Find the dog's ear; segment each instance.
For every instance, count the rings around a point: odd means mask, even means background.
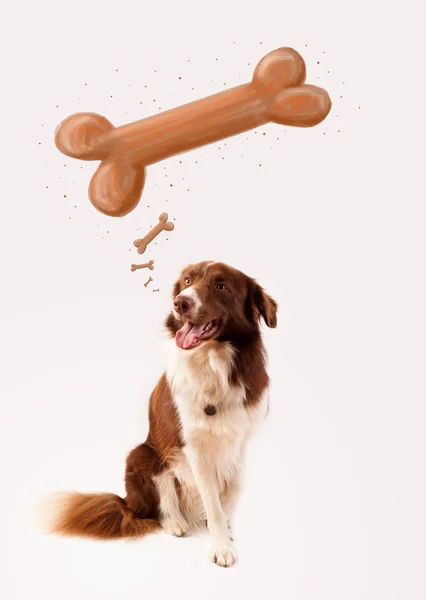
[[[249,320],[255,322],[261,318],[264,320],[266,325],[271,328],[275,328],[277,325],[277,316],[278,306],[277,302],[268,295],[259,284],[258,285],[254,280],[250,283],[246,301],[246,313]]]

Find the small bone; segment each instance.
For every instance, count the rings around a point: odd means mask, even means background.
[[[151,290],[154,292],[158,292],[161,290],[158,288],[156,289]]]
[[[307,127],[315,126],[326,118],[331,108],[331,102],[327,92],[319,87],[304,84],[306,72],[305,63],[299,53],[290,48],[279,48],[266,55],[257,65],[251,82],[132,123],[116,128],[106,118],[94,113],[78,113],[67,118],[58,127],[55,134],[55,143],[59,150],[69,156],[85,160],[98,160],[102,161],[92,178],[89,188],[89,196],[92,203],[99,211],[111,216],[124,216],[135,208],[139,201],[145,183],[145,167],[164,159],[238,134],[271,122],[290,126]]]
[[[153,281],[153,280],[150,276],[149,279],[144,283],[144,287],[147,287],[149,283]]]
[[[162,213],[159,217],[159,223],[152,228],[142,239],[138,239],[134,241],[134,246],[138,248],[138,253],[142,255],[145,251],[149,243],[154,240],[157,235],[163,230],[170,231],[174,230],[174,224],[167,221],[168,217],[168,213]]]
[[[155,269],[154,268],[154,260],[150,260],[148,263],[138,264],[131,264],[131,270],[132,272],[137,270],[138,269],[147,268],[151,270]]]

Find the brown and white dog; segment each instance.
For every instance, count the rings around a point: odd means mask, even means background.
[[[162,528],[165,532],[178,536],[206,521],[212,537],[211,559],[221,566],[229,567],[237,560],[228,527],[230,516],[239,493],[241,473],[248,438],[267,413],[269,384],[259,322],[262,317],[268,327],[277,327],[277,305],[253,279],[223,263],[203,262],[184,269],[173,290],[173,309],[166,321],[166,328],[175,341],[173,358],[151,395],[149,410],[149,433],[146,441],[128,455],[125,474],[126,494],[125,500],[114,494],[65,494],[61,499],[52,530],[59,533],[102,538],[138,537]]]

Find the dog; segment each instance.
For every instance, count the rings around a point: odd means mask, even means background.
[[[166,329],[173,342],[173,357],[150,397],[149,410],[149,433],[145,442],[131,451],[127,459],[125,475],[126,497],[122,498],[114,494],[82,494],[75,492],[65,494],[59,502],[51,531],[62,534],[85,536],[101,539],[138,537],[161,529],[177,537],[206,523],[211,535],[210,559],[219,566],[228,567],[235,562],[236,556],[229,526],[229,521],[241,488],[241,478],[247,441],[266,416],[269,406],[269,379],[266,369],[266,355],[261,336],[260,325],[261,318],[270,329],[277,326],[277,304],[254,279],[223,263],[207,261],[186,267],[173,288],[173,307],[166,320]]]

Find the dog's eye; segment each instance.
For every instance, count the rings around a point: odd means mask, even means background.
[[[226,286],[222,283],[216,285],[216,289],[222,291],[226,290]]]
[[[190,284],[190,279],[188,278],[185,279],[185,284],[188,285]]]

